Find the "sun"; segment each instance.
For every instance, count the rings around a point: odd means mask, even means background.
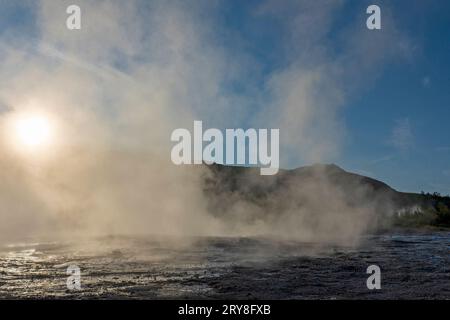
[[[51,122],[48,117],[44,115],[36,114],[20,115],[15,121],[14,129],[18,144],[22,147],[29,149],[35,149],[47,146],[52,143],[52,138],[53,130]]]

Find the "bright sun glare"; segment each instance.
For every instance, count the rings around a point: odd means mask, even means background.
[[[49,119],[42,115],[29,115],[20,117],[16,120],[15,127],[16,134],[18,139],[18,143],[28,148],[35,148],[42,147],[47,145],[51,142],[52,128]]]

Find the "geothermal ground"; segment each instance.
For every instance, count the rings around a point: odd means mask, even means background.
[[[0,299],[7,299],[61,299],[214,299],[218,298],[235,299],[450,299],[450,231],[414,234],[394,234],[363,237],[359,246],[352,248],[254,238],[194,238],[184,239],[109,237],[86,240],[80,243],[30,242],[3,245],[0,249]],[[371,263],[381,267],[381,290],[368,290],[366,286],[366,269]],[[77,265],[81,271],[81,291],[67,290],[67,269],[68,265]]]

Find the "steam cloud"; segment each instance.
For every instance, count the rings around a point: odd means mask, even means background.
[[[255,51],[246,45],[257,32],[240,33],[223,25],[225,1],[76,1],[82,9],[82,30],[72,32],[65,27],[66,9],[74,1],[42,1],[0,2],[1,12],[17,10],[24,13],[24,20],[13,23],[1,34],[0,97],[0,126],[4,129],[11,114],[33,108],[54,116],[58,125],[58,141],[45,157],[23,157],[12,152],[8,145],[11,137],[3,129],[0,149],[1,182],[0,195],[0,236],[6,239],[37,235],[50,235],[130,233],[195,234],[229,234],[232,227],[235,234],[267,233],[274,227],[277,232],[311,240],[333,232],[346,239],[365,230],[371,210],[348,208],[341,200],[341,193],[321,178],[309,186],[300,186],[312,205],[299,211],[294,207],[288,209],[289,214],[263,221],[257,226],[239,218],[239,212],[248,213],[255,210],[238,198],[233,209],[238,223],[231,224],[209,212],[202,188],[203,168],[175,167],[170,160],[170,133],[176,128],[192,126],[193,120],[203,120],[209,127],[226,128],[248,127],[280,129],[281,166],[292,167],[311,162],[330,161],[337,156],[345,136],[345,125],[339,118],[339,111],[350,97],[362,89],[362,79],[373,78],[382,64],[405,53],[407,44],[389,15],[388,4],[383,7],[383,32],[372,33],[365,28],[365,10],[358,16],[349,16],[347,26],[336,35],[342,46],[338,53],[330,50],[329,34],[334,31],[337,16],[344,15],[346,1],[267,1],[250,8],[245,22],[250,30],[269,23],[274,27],[267,31],[268,43],[271,35],[280,38],[278,47],[266,56],[274,56],[275,67],[267,72]],[[329,205],[320,209],[319,195],[325,192]],[[320,217],[314,224],[304,223],[312,215]],[[340,219],[329,218],[338,211]]]

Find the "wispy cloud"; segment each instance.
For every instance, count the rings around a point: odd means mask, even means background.
[[[371,165],[377,164],[383,162],[389,161],[393,159],[395,157],[392,155],[387,155],[373,160],[371,161],[370,162]]]
[[[403,152],[411,149],[414,145],[414,136],[411,124],[408,117],[403,119],[397,120],[392,130],[390,138],[388,142],[390,145]]]

